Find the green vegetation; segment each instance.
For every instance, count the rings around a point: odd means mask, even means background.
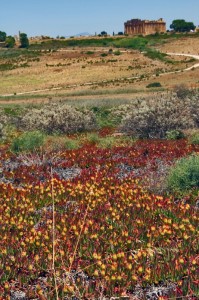
[[[114,50],[114,55],[117,55],[115,56],[121,55],[121,51],[117,50],[115,52]]]
[[[44,144],[44,134],[39,131],[30,131],[24,133],[20,136],[14,139],[11,145],[11,150],[16,153],[18,152],[25,151],[34,151],[34,150],[39,148],[40,147]]]
[[[13,64],[7,63],[3,64],[0,64],[0,71],[6,71],[11,70],[15,68]]]
[[[54,104],[45,105],[40,109],[31,109],[27,110],[25,114],[19,118],[18,123],[19,129],[32,130],[40,130],[48,134],[56,134],[67,133],[67,134],[86,131],[90,131],[96,128],[96,120],[95,116],[92,111],[87,110],[82,108],[81,111],[71,106],[61,103],[63,104],[52,103]]]
[[[65,144],[65,148],[69,150],[71,150],[78,149],[80,146],[80,141],[78,139],[66,138],[64,144]]]
[[[115,38],[111,37],[102,37],[100,38],[76,39],[60,40],[56,40],[50,39],[52,40],[42,41],[41,43],[37,43],[30,45],[31,50],[32,49],[57,49],[61,47],[111,47],[124,48],[128,48],[140,50],[144,50],[146,46],[148,43],[148,39],[143,37],[133,37],[135,38],[119,37]]]
[[[168,131],[172,131],[174,130],[181,131],[192,128],[198,128],[198,113],[199,111],[198,98],[194,96],[185,99],[180,101],[175,95],[171,97],[158,97],[140,101],[134,102],[128,107],[123,106],[120,110],[118,109],[117,115],[122,115],[122,109],[124,112],[124,118],[122,122],[122,130],[136,137],[141,138],[165,138]]]
[[[7,36],[5,41],[7,49],[8,48],[13,48],[15,45],[15,41],[14,37],[10,36]]]
[[[11,70],[19,68],[29,67],[29,62],[38,61],[41,54],[41,52],[35,51],[30,51],[26,49],[10,49],[14,47],[13,43],[15,43],[15,39],[11,37],[7,37],[6,42],[7,40],[7,44],[8,49],[6,50],[4,49],[0,51],[0,61],[2,61],[2,63],[0,63],[0,71],[4,71]]]
[[[5,32],[1,31],[0,32],[0,42],[4,42],[6,40],[6,36],[7,36]]]
[[[30,49],[56,49],[70,47],[106,47],[113,46],[113,42],[116,40],[113,38],[101,37],[103,38],[97,38],[79,39],[75,39],[59,40],[55,40],[53,39],[40,42],[36,43],[30,45]]]
[[[103,57],[105,57],[109,55],[106,53],[103,53],[99,54]]]
[[[169,130],[171,131],[167,131],[166,134],[166,139],[171,140],[176,140],[180,139],[185,138],[185,136],[183,132],[178,130]]]
[[[162,87],[161,83],[159,82],[154,82],[149,84],[145,87],[147,88],[151,88]]]
[[[199,33],[195,33],[194,35],[188,33],[178,33],[172,32],[174,33],[167,33],[161,34],[157,33],[152,35],[144,36],[128,37],[120,35],[116,37],[108,37],[104,36],[98,37],[77,39],[73,38],[67,39],[47,39],[40,42],[36,42],[30,45],[30,48],[36,50],[55,50],[60,48],[73,47],[110,47],[134,49],[141,51],[146,51],[146,48],[153,47],[165,43],[167,40],[178,39],[182,38],[186,34],[187,37],[196,38],[199,36]]]
[[[88,55],[92,55],[96,52],[92,51],[88,51],[84,53]]]
[[[20,37],[20,47],[23,48],[28,48],[29,46],[29,41],[27,36],[28,35],[24,33],[20,33],[19,39]]]
[[[144,55],[149,58],[154,60],[158,60],[163,61],[172,62],[166,58],[167,56],[167,54],[163,53],[151,48],[146,48],[145,51]]]
[[[168,176],[167,182],[169,189],[170,189],[177,192],[183,192],[195,187],[199,188],[199,155],[191,155],[191,156],[178,160],[174,167],[170,170],[170,172]]]
[[[39,51],[32,51],[28,49],[8,49],[6,50],[4,49],[0,51],[0,60],[7,59],[11,60],[12,59],[22,58],[25,59],[37,57],[41,55],[42,53]]]
[[[98,147],[103,149],[108,148],[108,149],[113,147],[117,145],[118,141],[114,136],[107,136],[105,137],[101,137],[98,142]]]
[[[171,23],[170,28],[177,32],[188,32],[192,30],[195,30],[196,27],[193,22],[187,22],[183,19],[175,19],[177,20],[173,20],[172,25]]]
[[[99,34],[102,36],[107,36],[107,32],[105,31],[103,31]]]
[[[103,149],[107,148],[111,148],[117,146],[126,145],[130,145],[134,144],[136,140],[126,136],[122,136],[116,137],[112,135],[107,135],[103,137],[101,136],[97,133],[88,133],[86,136],[86,142],[88,142],[98,147]]]
[[[143,51],[145,50],[148,43],[147,39],[142,37],[136,37],[132,38],[122,38],[115,40],[115,42],[113,43],[115,47],[122,48],[129,48],[141,51]]]
[[[199,133],[197,132],[193,134],[192,134],[190,138],[189,139],[190,144],[197,145],[199,145]]]
[[[87,133],[86,136],[86,141],[92,144],[97,144],[98,143],[100,138],[98,134],[99,133],[94,133],[96,132],[92,133]]]
[[[100,128],[107,127],[112,127],[116,126],[120,123],[121,119],[122,118],[112,118],[111,115],[111,107],[112,107],[110,103],[106,105],[108,106],[95,106],[91,107],[91,109],[94,113],[95,114],[97,123]]]
[[[191,96],[192,92],[186,85],[182,83],[183,84],[179,84],[174,87],[174,91],[179,99],[184,99],[189,96]]]

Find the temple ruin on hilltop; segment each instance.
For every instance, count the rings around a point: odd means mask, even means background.
[[[135,19],[130,20],[124,23],[124,30],[125,34],[133,35],[137,35],[139,34],[144,35],[148,35],[158,33],[162,33],[166,32],[166,23],[161,17],[159,20],[155,21]]]

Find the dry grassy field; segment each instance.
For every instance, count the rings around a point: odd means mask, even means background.
[[[6,65],[9,64],[14,67],[7,70],[0,70],[1,81],[0,90],[1,101],[7,101],[9,99],[2,96],[7,95],[16,95],[9,97],[10,101],[42,101],[50,98],[71,97],[93,97],[93,93],[99,98],[113,98],[113,96],[117,98],[119,94],[125,95],[124,89],[128,90],[125,97],[129,98],[130,94],[143,94],[150,93],[150,90],[145,87],[152,82],[159,82],[165,91],[173,89],[175,85],[183,83],[192,88],[197,88],[199,85],[198,74],[199,76],[199,69],[196,68],[190,71],[182,71],[185,69],[194,65],[197,61],[189,57],[181,56],[168,56],[167,60],[163,61],[146,57],[145,53],[135,50],[121,48],[119,49],[113,49],[98,47],[72,47],[63,49],[44,51],[38,54],[36,50],[34,58],[25,55],[18,56],[17,58],[1,57],[0,64]],[[156,46],[158,50],[164,53],[174,52],[175,53],[198,54],[199,38],[183,37],[178,39],[169,39],[160,45]],[[20,98],[21,93],[26,93]]]

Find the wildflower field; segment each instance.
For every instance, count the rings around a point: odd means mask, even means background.
[[[199,145],[189,145],[186,139],[172,141],[164,140],[139,140],[130,145],[118,145],[111,148],[101,148],[92,143],[86,143],[78,149],[15,155],[5,145],[0,148],[1,163],[0,200],[0,299],[109,299],[114,296],[123,299],[198,299],[199,282],[198,278],[199,264],[198,190],[194,189],[190,192],[182,195],[161,190],[161,177],[178,159],[199,152]]]

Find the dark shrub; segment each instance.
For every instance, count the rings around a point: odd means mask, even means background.
[[[166,134],[166,138],[169,140],[176,140],[180,139],[185,138],[185,136],[183,132],[179,130],[169,130],[171,131],[167,131]]]
[[[161,87],[162,87],[161,83],[159,82],[154,82],[149,84],[145,87],[148,88]]]

